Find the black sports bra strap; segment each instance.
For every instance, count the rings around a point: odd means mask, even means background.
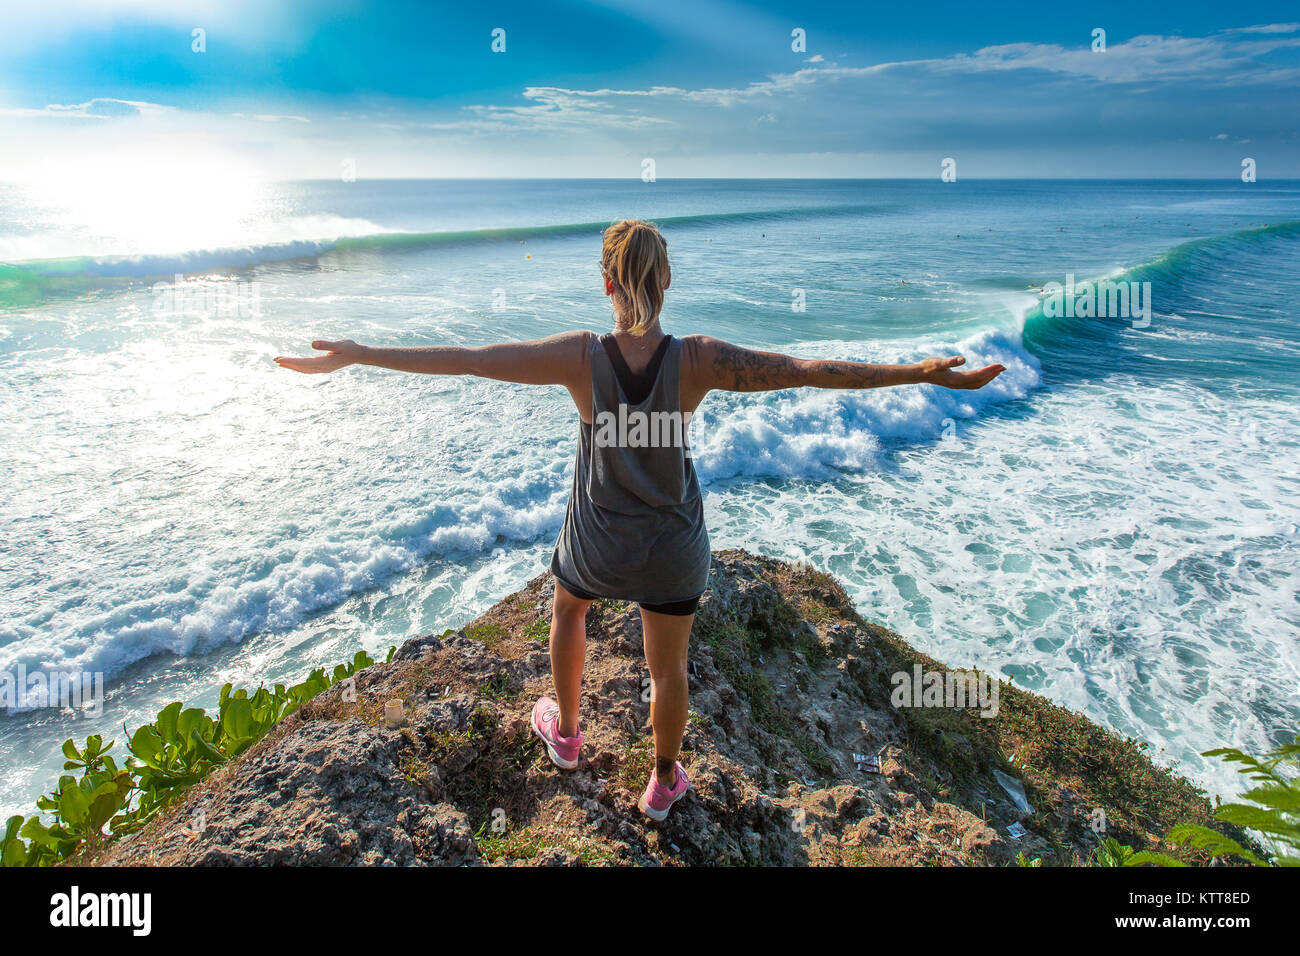
[[[630,370],[614,336],[606,332],[599,340],[609,359],[624,393],[631,403],[638,404],[648,397],[658,376],[659,370],[672,337],[666,334],[645,369],[639,375]]]

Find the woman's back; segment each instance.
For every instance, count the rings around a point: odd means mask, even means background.
[[[687,440],[689,416],[680,409],[681,340],[666,336],[644,370],[646,381],[637,383],[612,336],[592,337],[589,358],[593,420],[581,423],[573,486],[565,522],[552,560],[551,570],[570,591],[657,605],[698,598],[707,583],[709,552],[699,487]],[[645,394],[627,394],[638,384],[649,384]]]
[[[593,413],[590,438],[588,494],[595,503],[616,511],[637,511],[643,508],[677,506],[700,495],[687,444],[688,415],[681,410],[679,381],[682,351],[680,340],[665,335],[656,354],[639,377],[628,368],[613,336],[603,336],[593,343],[591,362]]]

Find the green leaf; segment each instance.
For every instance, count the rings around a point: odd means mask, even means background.
[[[35,816],[27,818],[20,831],[21,836],[55,852],[64,841],[61,836],[41,823],[40,818]]]
[[[158,733],[165,742],[170,743],[176,742],[178,736],[177,727],[180,712],[183,706],[181,702],[177,701],[169,704],[159,713],[155,722],[155,726]]]
[[[195,746],[206,758],[216,765],[220,765],[227,762],[227,755],[220,750],[210,742],[201,738],[196,735],[194,739]]]
[[[1300,813],[1300,788],[1272,782],[1267,782],[1251,789],[1242,794],[1240,799],[1252,803],[1291,813]]]
[[[1136,853],[1126,859],[1123,865],[1127,867],[1133,867],[1145,865],[1152,865],[1164,867],[1187,867],[1186,863],[1168,855],[1154,851],[1145,850]]]
[[[123,772],[115,778],[96,787],[91,796],[85,828],[87,832],[100,833],[103,827],[120,810],[125,808],[134,785],[129,773]]]
[[[14,815],[7,820],[3,838],[0,842],[0,866],[9,867],[28,866],[36,859],[30,847],[20,838],[19,833],[24,821],[23,815]]]
[[[1183,823],[1175,826],[1169,832],[1168,839],[1175,844],[1189,844],[1196,849],[1209,851],[1211,857],[1230,856],[1238,856],[1256,865],[1262,865],[1262,861],[1231,838],[1219,832],[1200,825]]]
[[[1119,843],[1116,839],[1108,837],[1098,846],[1093,855],[1093,864],[1102,867],[1121,867],[1125,865],[1127,860],[1134,854],[1133,848]]]
[[[246,698],[233,698],[227,701],[227,706],[222,710],[221,721],[223,731],[228,738],[236,741],[243,740],[251,736],[252,720],[252,705]]]
[[[130,752],[150,766],[158,767],[160,758],[164,745],[164,741],[153,725],[144,725],[138,729],[128,742],[128,748]]]
[[[59,807],[59,815],[63,822],[79,827],[85,822],[89,809],[89,800],[84,792],[75,783],[70,786],[63,787],[57,795],[57,799]]]
[[[206,736],[205,732],[209,719],[205,711],[199,708],[187,708],[178,716],[176,732],[178,740],[189,741],[192,734],[197,733]]]

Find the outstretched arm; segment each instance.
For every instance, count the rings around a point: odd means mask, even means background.
[[[873,388],[907,384],[929,383],[955,389],[978,389],[1006,370],[1002,365],[991,365],[979,370],[963,372],[954,370],[965,363],[964,357],[930,358],[908,365],[887,365],[835,360],[801,359],[779,353],[752,350],[706,336],[692,336],[688,338],[693,354],[693,378],[699,397],[713,389],[748,392],[801,387],[834,388]]]
[[[576,330],[537,340],[470,347],[440,346],[400,348],[379,348],[364,346],[352,341],[314,341],[311,346],[327,354],[307,357],[278,357],[274,360],[283,367],[304,373],[328,373],[354,364],[367,365],[408,372],[449,375],[470,375],[523,384],[552,384],[570,386],[579,380],[584,368],[588,333]]]

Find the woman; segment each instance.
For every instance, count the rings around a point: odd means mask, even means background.
[[[639,804],[646,816],[661,821],[690,784],[677,759],[688,713],[687,650],[696,608],[707,583],[710,555],[699,487],[685,435],[690,416],[710,390],[761,391],[798,387],[872,388],[925,382],[955,389],[979,389],[1005,370],[999,365],[962,373],[962,357],[930,358],[914,365],[879,365],[846,361],[804,359],[743,348],[706,336],[671,337],[662,332],[659,316],[671,278],[666,243],[652,223],[620,220],[603,233],[602,273],[614,316],[614,332],[601,336],[577,330],[534,341],[472,347],[371,348],[349,341],[312,343],[325,356],[275,359],[281,366],[305,373],[331,372],[354,363],[429,374],[467,374],[523,384],[565,386],[574,400],[581,423],[572,495],[550,567],[556,581],[550,636],[550,656],[556,696],[537,701],[530,721],[557,767],[576,768],[583,740],[579,722],[580,689],[585,653],[585,615],[592,601],[604,597],[639,603],[646,658],[652,681],[651,713],[656,765]]]

